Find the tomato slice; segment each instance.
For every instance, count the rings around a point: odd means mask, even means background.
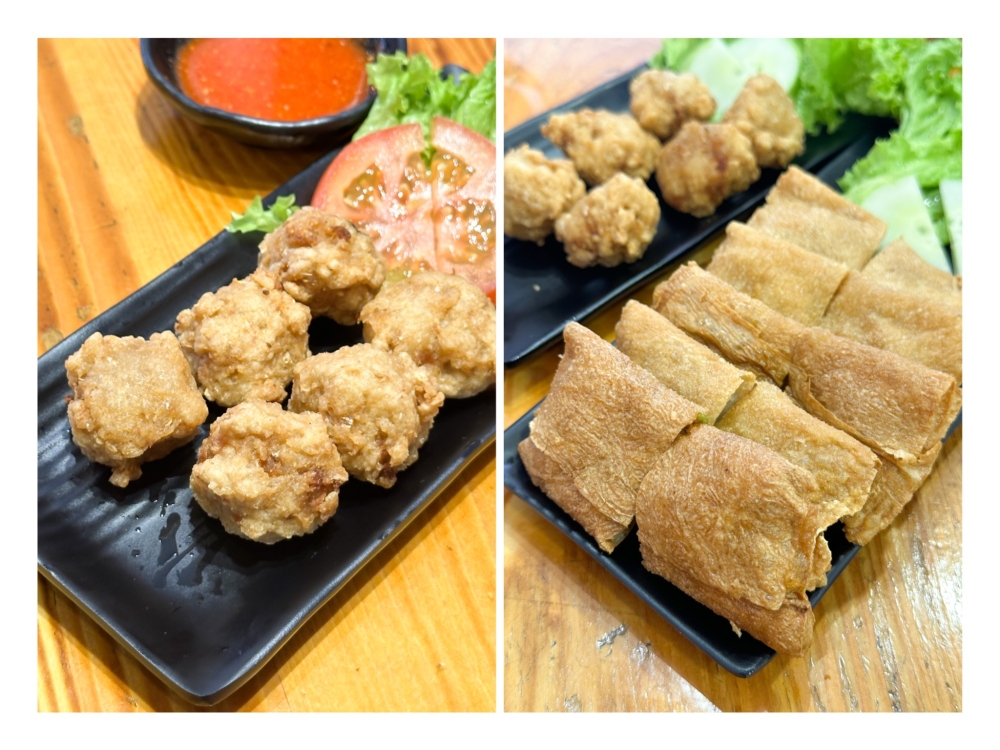
[[[426,146],[421,126],[415,123],[397,126],[374,132],[344,147],[321,178],[310,204],[318,208],[350,220],[370,235],[386,260],[389,278],[397,278],[424,270],[438,270],[460,275],[479,286],[495,303],[495,230],[496,146],[482,136],[448,119],[437,117],[432,121],[431,144],[436,148],[429,171],[421,155]]]
[[[495,207],[496,177],[496,147],[487,138],[446,118],[436,117],[432,120],[431,143],[436,150],[431,165],[436,261],[438,270],[455,273],[478,285],[495,301],[496,212]]]
[[[435,268],[434,233],[432,214],[433,200],[431,185],[421,154],[426,146],[421,126],[414,122],[374,132],[345,146],[329,166],[320,180],[311,202],[314,207],[350,220],[369,235],[385,258],[390,277]]]

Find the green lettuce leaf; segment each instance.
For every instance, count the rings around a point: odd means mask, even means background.
[[[706,42],[711,41],[707,38],[679,38],[675,39],[663,39],[661,49],[648,63],[652,69],[682,71],[687,70],[690,60],[698,49]]]
[[[401,124],[417,122],[423,127],[425,135],[429,136],[431,122],[434,116],[446,117],[474,130],[495,141],[496,97],[495,60],[488,63],[480,74],[462,73],[457,83],[450,79],[442,79],[440,73],[425,55],[419,54],[409,57],[401,51],[390,55],[380,54],[375,61],[367,66],[368,78],[377,91],[377,97],[367,117],[353,137],[354,141],[371,132]]]
[[[960,179],[962,175],[962,108],[961,39],[940,39],[929,43],[919,40],[919,47],[911,51],[902,77],[902,98],[899,107],[900,127],[886,139],[878,141],[869,153],[855,164],[839,183],[848,198],[856,202],[862,201],[877,188],[910,174],[914,175],[927,196],[944,179]],[[940,233],[944,231],[945,222],[932,210],[936,228]]]
[[[285,220],[301,207],[295,205],[295,195],[291,194],[287,196],[281,196],[276,199],[270,208],[264,209],[260,195],[254,197],[244,214],[231,211],[232,221],[225,229],[231,233],[268,232],[272,231],[282,224]]]
[[[488,62],[479,76],[465,73],[460,76],[458,87],[461,91],[451,117],[455,121],[490,138],[495,141],[496,113],[496,63],[495,59]]]
[[[962,42],[957,39],[941,39],[928,44],[913,56],[906,78],[906,94],[899,130],[910,140],[933,140],[945,135],[962,132]]]
[[[844,112],[851,111],[899,119],[905,99],[906,76],[912,57],[927,45],[922,39],[837,39],[802,39],[802,61],[795,99],[798,110],[808,133],[816,134],[822,125],[832,132],[842,123]]]

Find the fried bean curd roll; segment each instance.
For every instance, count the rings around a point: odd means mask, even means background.
[[[960,386],[962,382],[962,308],[932,299],[916,291],[892,289],[874,281],[855,271],[850,271],[818,325],[846,338],[895,353],[931,368],[954,376]]]
[[[830,553],[816,543],[824,528],[817,498],[820,489],[812,475],[761,444],[700,423],[681,434],[641,483],[636,502],[636,518],[643,564],[649,570],[664,577],[693,596],[715,593],[701,602],[774,649],[791,654],[802,654],[810,644],[813,619],[804,593],[824,581]]]
[[[861,275],[867,279],[899,291],[907,291],[920,294],[928,298],[960,309],[962,304],[962,279],[929,264],[913,251],[903,238],[898,238],[884,247],[875,255],[861,271]]]
[[[810,472],[816,480],[821,493],[823,523],[828,526],[843,517],[856,513],[865,505],[880,463],[873,451],[846,433],[807,413],[780,389],[770,383],[762,381],[748,394],[736,402],[716,423],[718,428],[765,445],[792,463]]]
[[[696,263],[691,262],[675,271],[673,275],[654,289],[653,308],[691,336],[715,349],[731,362],[768,378],[779,385],[783,384],[789,370],[792,349],[798,336],[806,327],[776,312],[763,303],[738,291],[724,281],[700,268]]]
[[[669,140],[685,122],[690,120],[707,121],[715,114],[716,102],[707,86],[692,73],[679,74],[665,70],[645,70],[629,83],[630,109],[642,127],[663,141]]]
[[[791,166],[779,179],[767,196],[766,203],[755,211],[748,222],[750,226],[857,270],[861,269],[874,255],[886,231],[885,223],[845,198],[818,179],[797,167]]]
[[[939,444],[961,407],[961,391],[953,376],[937,371],[893,353],[855,342],[820,328],[806,328],[795,344],[787,390],[809,413],[848,433],[880,454],[892,458],[901,466],[922,465],[933,451],[939,450]]]
[[[724,116],[723,122],[731,124],[750,139],[758,165],[762,167],[784,168],[805,149],[805,133],[803,124],[796,111],[795,104],[777,81],[766,74],[760,73],[750,78]]]
[[[889,526],[910,500],[932,471],[934,463],[940,452],[942,443],[938,443],[920,463],[902,467],[890,458],[883,457],[868,497],[863,507],[853,514],[843,519],[846,538],[854,544],[865,545],[878,533]]]
[[[774,310],[805,325],[817,325],[849,269],[845,266],[741,223],[732,221],[727,227],[725,239],[715,252],[706,270],[722,279],[739,291],[761,301]]]
[[[648,471],[684,428],[697,419],[699,407],[674,393],[604,340],[579,324],[569,323],[564,330],[565,352],[554,376],[550,392],[530,425],[531,433],[519,446],[519,452],[532,481],[586,529],[605,552],[611,552],[627,533],[634,519],[636,491]]]
[[[656,137],[643,129],[629,113],[616,113],[604,110],[583,109],[573,112],[552,115],[540,132],[567,154],[586,183],[591,186],[599,185],[620,172],[646,181],[653,172],[661,145]]]
[[[689,336],[651,308],[632,299],[625,306],[616,328],[617,347],[632,360],[650,372],[662,383],[699,407],[698,421],[714,425],[720,414],[754,387],[756,380],[752,374],[725,361],[718,354]]]
[[[656,178],[664,201],[676,210],[697,217],[710,216],[726,198],[746,189],[760,178],[760,171],[755,158],[750,140],[734,126],[727,124],[707,124],[689,120],[662,149],[656,159]]]
[[[208,408],[198,388],[188,363],[174,334],[169,332],[153,333],[148,340],[138,337],[119,337],[94,333],[64,362],[72,395],[68,402],[68,417],[73,441],[89,460],[112,467],[109,483],[123,488],[141,476],[141,464],[160,458],[194,439],[208,415]]]

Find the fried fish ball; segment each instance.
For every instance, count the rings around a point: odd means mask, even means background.
[[[585,195],[587,186],[579,177],[571,161],[563,159],[550,160],[542,153],[523,144],[517,148],[508,152],[504,158],[504,233],[509,236],[542,244],[552,231],[555,220]]]
[[[619,171],[646,181],[653,172],[661,142],[653,135],[645,131],[630,114],[601,110],[583,109],[575,112],[553,115],[541,129],[542,134],[562,149],[571,159],[581,177],[591,186],[602,184]]]
[[[343,325],[355,325],[359,311],[377,293],[385,278],[385,263],[370,237],[349,221],[312,207],[305,207],[295,213],[274,231],[266,235],[260,245],[258,268],[277,277],[285,291],[297,301],[308,306],[313,316],[326,316]]]
[[[655,234],[661,213],[658,200],[642,180],[619,173],[602,185],[594,189],[555,222],[556,238],[563,242],[569,263],[579,267],[598,265],[610,267],[633,262],[641,258]]]
[[[141,476],[140,464],[162,457],[193,439],[208,415],[208,409],[174,334],[169,332],[155,333],[149,338],[105,336],[95,332],[64,363],[73,395],[68,404],[68,415],[73,440],[89,460],[112,467],[111,483],[122,488]]]
[[[273,277],[259,271],[244,279],[237,280],[213,293],[205,293],[196,304],[178,315],[175,330],[184,353],[206,398],[228,408],[247,399],[283,401],[295,364],[309,356],[308,329],[311,319],[310,310],[287,294]]]
[[[416,366],[407,355],[387,352],[369,344],[360,344],[328,353],[317,354],[296,366],[289,408],[296,413],[315,412],[325,419],[328,431],[338,449],[345,468],[353,477],[387,488],[394,486],[398,472],[411,465],[418,458],[418,450],[425,442],[444,398],[429,370]]]
[[[191,486],[194,497],[207,514],[220,520],[229,533],[267,544],[313,532],[335,514],[339,500],[339,488],[349,479],[321,415],[288,413],[278,404],[249,399],[228,410],[212,424],[208,438],[201,444],[198,461],[191,472]]]
[[[407,353],[417,365],[429,367],[435,375],[441,392],[449,398],[471,397],[494,384],[496,377],[496,309],[480,288],[459,276],[437,272],[423,272],[384,287],[376,297],[361,312],[365,341],[388,351]]]
[[[640,125],[663,141],[667,141],[689,120],[707,121],[715,114],[716,103],[708,87],[692,73],[677,74],[667,70],[646,70],[629,83],[630,108]]]
[[[706,124],[692,121],[685,124],[674,138],[664,146],[657,160],[656,176],[664,201],[676,210],[698,217],[710,216],[725,198],[746,189],[760,177],[760,171],[756,161],[750,140],[731,124]]]
[[[731,124],[750,139],[758,166],[784,168],[798,155],[804,151],[805,139],[804,126],[796,111],[794,103],[778,82],[768,75],[761,73],[749,79],[736,100],[724,116],[723,122]]]

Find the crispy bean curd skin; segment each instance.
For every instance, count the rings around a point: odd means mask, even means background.
[[[814,620],[805,593],[823,582],[830,565],[829,548],[820,540],[825,527],[815,502],[818,489],[813,476],[759,443],[698,423],[678,437],[641,482],[636,501],[636,518],[643,566],[662,576],[776,650],[793,655],[803,654],[811,641]]]
[[[313,532],[333,515],[338,508],[339,488],[349,479],[321,416],[312,413],[300,414],[284,411],[279,404],[250,399],[230,409],[213,423],[209,435],[200,448],[198,461],[192,470],[191,485],[195,499],[207,514],[220,520],[229,533],[267,544]]]
[[[733,365],[708,347],[689,336],[662,315],[635,300],[630,300],[624,307],[616,328],[616,346],[623,353],[657,378],[661,383],[698,406],[700,422],[713,424],[728,407],[742,399],[757,384],[754,375]]]
[[[660,383],[655,377],[590,330],[572,321],[564,328],[565,351],[552,382],[552,388],[530,424],[530,434],[517,447],[532,482],[579,522],[605,552],[611,552],[626,536],[633,523],[637,490],[645,475],[684,428],[697,420],[699,407]]]
[[[237,280],[213,293],[205,293],[194,306],[178,314],[175,331],[205,398],[227,407],[248,399],[283,401],[295,364],[309,356],[308,329],[311,319],[309,309],[284,292],[274,278],[258,271],[245,279]]]
[[[577,173],[571,161],[564,159],[549,159],[542,153],[523,144],[504,155],[504,233],[511,237],[543,244],[546,237],[552,233],[556,219],[570,208],[586,194],[586,185]]]
[[[494,384],[496,379],[496,309],[480,288],[459,276],[437,272],[424,272],[385,286],[361,312],[365,341],[387,351],[408,354],[418,366],[427,366],[435,375],[441,392],[448,398],[463,398],[473,396]]]
[[[309,307],[313,316],[326,316],[343,325],[356,324],[361,308],[375,296],[385,279],[385,263],[370,237],[349,221],[312,207],[305,207],[295,213],[274,231],[266,235],[261,243],[258,264],[259,269],[276,277],[283,289],[297,301]]]
[[[207,405],[199,392],[189,366],[173,333],[153,333],[150,338],[105,336],[94,332],[65,363],[72,397],[68,404],[68,416],[73,439],[88,459],[112,467],[111,483],[121,488],[141,476],[140,464],[162,457],[193,439],[208,415]]]
[[[849,201],[813,175],[793,165],[782,174],[768,194],[764,205],[755,210],[747,223],[754,228],[857,270],[861,270],[876,252],[886,231],[886,224],[859,206]]]
[[[296,367],[289,409],[296,412],[315,412],[323,417],[347,471],[356,478],[387,488],[395,484],[398,473],[416,461],[419,449],[425,442],[444,398],[438,389],[433,374],[426,368],[416,366],[407,354],[387,352],[369,344],[361,344],[310,357]]]

